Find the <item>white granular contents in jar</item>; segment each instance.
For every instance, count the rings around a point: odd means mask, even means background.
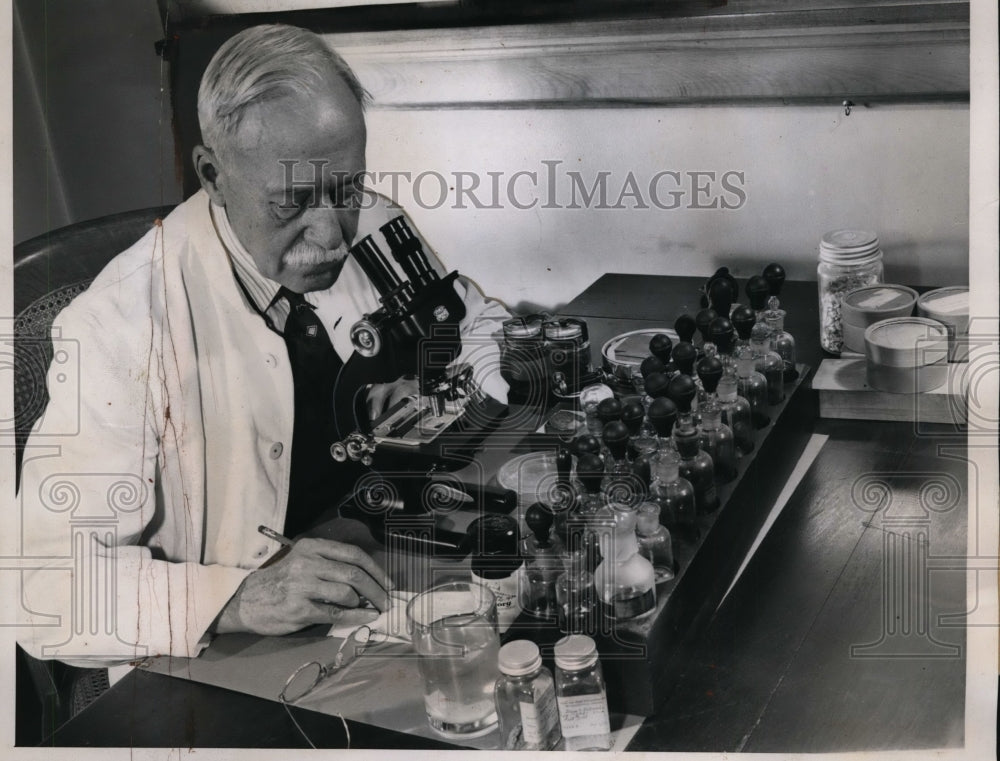
[[[820,302],[821,308],[820,318],[821,340],[822,348],[832,353],[840,353],[843,346],[843,335],[841,306],[843,297],[847,292],[861,287],[875,284],[879,282],[878,276],[872,272],[862,274],[856,273],[842,275],[831,279],[821,294]]]

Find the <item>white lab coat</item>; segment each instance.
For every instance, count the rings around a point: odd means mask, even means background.
[[[247,574],[279,548],[256,531],[259,524],[282,527],[287,502],[293,421],[293,378],[282,337],[269,330],[239,289],[211,219],[208,196],[201,190],[105,267],[90,287],[60,314],[53,327],[55,358],[47,379],[52,399],[27,444],[18,503],[22,516],[24,565],[21,603],[31,624],[20,631],[19,641],[31,655],[85,665],[127,661],[159,654],[194,656],[209,642],[206,631]],[[350,327],[361,315],[378,307],[375,291],[352,258],[332,289],[311,296],[341,358],[351,354]],[[495,365],[497,348],[490,336],[509,313],[464,279],[455,284],[469,311],[462,325],[469,355],[481,366]],[[381,200],[360,213],[358,238],[375,230],[400,210]],[[504,401],[507,389],[496,373],[480,379],[488,393]]]

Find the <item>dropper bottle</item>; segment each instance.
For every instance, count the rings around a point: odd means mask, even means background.
[[[707,395],[706,401],[701,408],[700,446],[713,460],[716,484],[725,484],[735,479],[737,475],[737,466],[735,440],[732,430],[721,421],[722,409],[717,396],[716,390],[723,375],[723,364],[717,357],[707,356],[698,363],[698,374]]]
[[[768,390],[766,378],[756,370],[754,354],[750,341],[751,333],[756,321],[753,310],[745,306],[738,306],[733,312],[732,321],[739,337],[734,352],[738,380],[737,393],[748,401],[750,405],[753,425],[756,430],[766,427],[770,422],[768,411]]]

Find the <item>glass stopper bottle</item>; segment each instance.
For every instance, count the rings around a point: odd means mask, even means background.
[[[553,750],[562,738],[560,728],[554,680],[550,671],[543,666],[538,646],[533,642],[521,639],[508,642],[499,649],[498,664],[502,676],[497,680],[494,693],[500,729],[502,748],[506,750]]]
[[[661,508],[656,502],[648,501],[640,504],[637,511],[637,523],[636,530],[639,553],[653,565],[655,583],[661,583],[673,579],[675,575],[673,550],[671,536],[660,520]]]
[[[663,524],[683,538],[693,542],[698,538],[696,494],[693,485],[680,475],[680,455],[671,449],[660,453],[655,462],[652,471],[651,498],[660,508],[660,519]]]
[[[765,314],[765,322],[769,330],[771,347],[781,358],[783,362],[783,378],[786,383],[794,382],[797,378],[795,340],[784,328],[784,323],[786,311],[780,308],[780,303],[777,296],[771,296],[768,303],[768,308]]]
[[[615,621],[630,620],[652,615],[656,606],[655,574],[652,564],[638,553],[638,542],[636,534],[637,512],[626,505],[611,502],[602,512],[601,519],[608,522],[603,536],[608,538],[602,546],[603,559],[594,572],[595,589],[604,606],[605,614]]]
[[[561,727],[566,751],[606,751],[611,748],[612,742],[605,684],[594,641],[588,636],[574,634],[563,638],[554,646],[556,693]]]
[[[717,357],[707,356],[698,363],[698,373],[707,396],[700,410],[701,414],[700,446],[712,459],[714,465],[716,484],[728,483],[737,477],[737,464],[734,434],[730,428],[721,421],[722,408],[718,400],[716,390],[723,373],[723,364]]]
[[[756,323],[751,332],[750,342],[754,358],[755,369],[764,376],[767,383],[768,397],[768,404],[773,406],[784,400],[784,363],[780,356],[771,349],[769,330],[765,324]]]
[[[753,433],[752,411],[748,400],[738,394],[739,379],[736,362],[732,360],[724,364],[723,375],[717,388],[718,399],[722,410],[722,422],[730,427],[734,434],[736,447],[738,454],[743,455],[750,454],[754,449],[755,445]]]
[[[557,615],[556,581],[562,570],[563,542],[553,533],[553,515],[551,509],[543,503],[534,503],[525,511],[525,521],[530,532],[522,541],[522,554],[525,559],[525,565],[520,592],[520,604],[523,611],[536,618],[555,619]]]
[[[750,342],[750,338],[756,319],[752,309],[742,305],[733,310],[733,321],[738,337],[734,351],[738,378],[737,393],[750,403],[753,424],[756,429],[764,428],[771,422],[767,409],[768,405],[768,391],[766,379],[756,369],[753,349]]]

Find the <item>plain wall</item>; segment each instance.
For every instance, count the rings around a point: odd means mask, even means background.
[[[414,196],[412,183],[399,182],[397,197],[447,264],[478,280],[485,290],[509,303],[557,308],[606,271],[707,275],[726,264],[742,279],[774,260],[783,264],[793,279],[813,279],[819,236],[828,229],[866,227],[881,235],[889,279],[921,286],[968,282],[968,106],[962,105],[856,106],[849,117],[836,105],[648,108],[369,111],[369,169],[376,172],[436,172],[454,188],[453,173],[466,172],[480,178],[479,196],[501,208],[457,208],[453,191],[436,208],[439,192],[435,179],[425,179],[423,205]],[[163,35],[154,0],[102,0],[85,4],[66,0],[16,1],[15,95],[15,242],[65,223],[181,200],[176,163],[190,163],[189,155],[177,156],[169,113],[168,67],[153,53],[153,43]],[[631,172],[649,204],[648,182],[657,171],[678,171],[686,184],[678,209],[543,208],[549,196],[545,161],[558,162],[556,200],[563,207],[571,202],[569,171],[577,171],[588,186],[604,171],[612,205]],[[517,209],[505,195],[489,199],[490,172],[499,173],[502,191],[517,171],[538,172],[538,188],[532,193],[525,177],[518,181],[518,201],[538,200],[534,209]],[[716,172],[713,195],[740,208],[695,209],[688,206],[708,200],[692,188],[688,172]],[[720,190],[719,176],[740,171],[745,200]]]
[[[814,279],[819,238],[825,231],[847,227],[869,228],[880,234],[888,280],[920,285],[968,283],[968,107],[961,105],[855,107],[850,116],[834,106],[461,111],[369,111],[369,172],[408,171],[414,180],[398,179],[399,199],[448,266],[474,277],[485,289],[513,305],[523,302],[551,307],[566,302],[604,272],[707,275],[726,264],[740,279],[757,273],[772,260],[784,265],[791,279]],[[625,209],[543,208],[550,198],[546,161],[557,162],[556,205],[567,207],[572,201],[572,181],[566,173],[576,170],[589,188],[601,171],[607,171],[608,205],[614,204],[631,171],[649,209],[633,208],[639,201],[625,197]],[[420,172],[435,172],[455,187],[456,172],[474,172],[481,180],[476,197],[487,206],[493,202],[490,172],[501,172],[500,208],[477,209],[467,194],[458,209],[455,191],[435,210],[442,193],[436,174],[415,181]],[[665,169],[679,172],[686,185],[679,209],[656,209],[648,193],[649,179]],[[506,182],[520,170],[537,172],[539,190],[532,194],[528,177],[516,180],[514,200],[523,205],[537,198],[535,208],[517,209],[506,199]],[[729,171],[742,172],[745,201],[721,188],[717,178]],[[688,172],[716,172],[711,195],[694,192]],[[673,177],[661,179],[659,201],[669,207]],[[713,194],[720,209],[688,208],[692,204],[709,205]],[[376,187],[390,189],[388,176]],[[459,178],[468,188],[474,179]],[[723,202],[740,208],[722,209]]]
[[[168,69],[154,51],[154,43],[164,36],[156,0],[14,0],[14,241],[20,242],[63,225],[123,211],[178,202],[181,196],[174,158],[174,141],[170,113]]]

